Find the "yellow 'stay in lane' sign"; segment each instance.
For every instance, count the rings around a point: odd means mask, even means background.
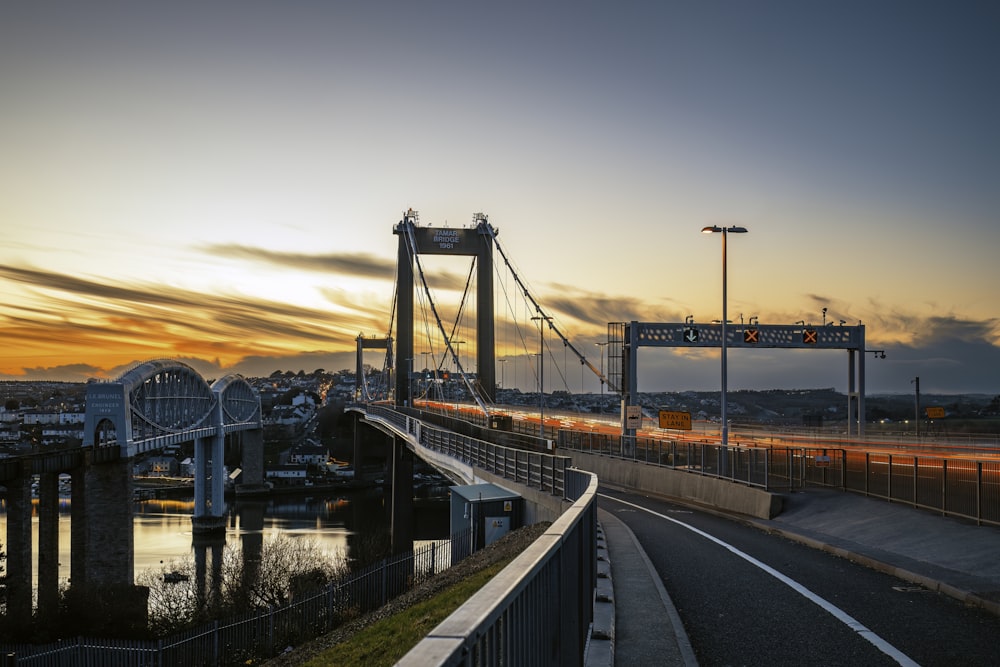
[[[691,430],[692,426],[690,413],[686,412],[668,411],[659,411],[659,428],[666,429]]]

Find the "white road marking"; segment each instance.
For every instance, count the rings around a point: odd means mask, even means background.
[[[890,657],[900,665],[907,667],[920,667],[918,663],[890,644],[860,622],[836,606],[790,578],[735,547],[687,523],[624,500],[603,494],[597,494],[603,498],[618,502],[674,523],[695,533],[719,545],[777,579],[820,607],[832,615],[882,652]]]

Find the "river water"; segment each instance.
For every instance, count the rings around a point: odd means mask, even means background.
[[[390,498],[380,489],[326,492],[311,495],[277,496],[268,499],[227,501],[227,521],[226,542],[237,547],[242,536],[248,533],[262,533],[265,540],[278,535],[311,540],[324,550],[333,554],[342,552],[349,557],[353,542],[358,538],[389,531],[388,507]],[[158,571],[174,562],[192,559],[194,554],[191,520],[194,507],[193,498],[174,500],[150,500],[135,503],[133,522],[135,575],[149,569]],[[414,539],[417,544],[429,540],[446,538],[449,533],[448,500],[418,501],[414,514]],[[70,575],[71,524],[69,501],[64,500],[60,508],[59,535],[59,579],[66,582]],[[0,504],[0,540],[6,552],[6,507]],[[37,564],[37,513],[33,518],[33,562]],[[37,565],[32,572],[37,583]]]

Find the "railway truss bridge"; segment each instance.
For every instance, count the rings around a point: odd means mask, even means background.
[[[243,377],[229,374],[210,385],[198,372],[180,361],[155,360],[138,364],[113,381],[93,381],[87,385],[84,441],[80,448],[14,457],[0,461],[0,483],[7,487],[7,614],[9,620],[32,618],[33,551],[32,546],[32,504],[38,503],[37,614],[42,617],[54,616],[59,604],[59,475],[68,474],[71,480],[71,591],[100,591],[100,596],[89,596],[88,600],[104,600],[115,614],[146,618],[146,592],[134,586],[133,469],[135,459],[181,443],[193,443],[195,471],[192,528],[195,539],[225,533],[225,442],[241,448],[242,488],[248,490],[263,487],[263,433],[259,395]]]

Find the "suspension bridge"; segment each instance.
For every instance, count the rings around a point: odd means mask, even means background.
[[[840,350],[847,351],[847,417],[849,434],[863,436],[865,392],[865,326],[842,323],[813,326],[802,321],[789,324],[760,324],[756,317],[738,324],[681,322],[612,321],[600,324],[581,322],[574,341],[557,311],[545,307],[501,244],[498,232],[484,213],[473,213],[471,224],[460,228],[420,225],[418,212],[408,209],[393,230],[398,240],[396,280],[388,328],[381,336],[358,336],[358,399],[387,400],[406,407],[419,400],[448,399],[473,402],[485,416],[504,411],[501,388],[528,387],[537,391],[539,411],[544,411],[546,393],[561,392],[570,397],[583,392],[589,381],[620,399],[622,435],[635,436],[638,405],[639,351],[641,347],[672,347],[695,351],[709,348]],[[439,256],[470,261],[462,283],[432,271],[426,258]],[[362,372],[363,351],[373,348],[385,349],[382,372],[372,379]],[[600,350],[596,364],[583,350]],[[574,366],[580,369],[579,385],[572,377]]]

